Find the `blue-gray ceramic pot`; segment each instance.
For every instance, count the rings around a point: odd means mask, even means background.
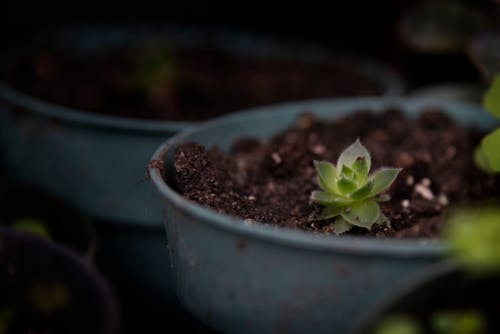
[[[443,247],[437,240],[402,240],[344,236],[340,237],[325,236],[255,224],[247,225],[241,219],[221,214],[186,200],[171,186],[174,182],[173,157],[175,148],[184,142],[195,141],[208,146],[216,145],[227,150],[238,137],[269,138],[292,124],[300,113],[306,110],[324,119],[332,119],[357,110],[381,111],[388,107],[397,107],[412,117],[427,107],[437,107],[447,112],[461,124],[482,127],[491,126],[493,120],[479,106],[435,100],[379,98],[354,98],[333,100],[314,100],[259,108],[209,121],[203,125],[184,131],[165,142],[156,152],[152,159],[164,161],[164,172],[157,168],[150,168],[151,178],[165,204],[165,224],[177,294],[182,304],[197,317],[213,328],[227,332],[270,333],[345,333],[357,320],[361,313],[374,305],[395,286],[438,260]]]
[[[153,151],[167,138],[192,124],[187,122],[155,121],[113,117],[53,104],[22,93],[0,82],[0,146],[6,171],[11,178],[36,185],[49,192],[66,200],[87,214],[107,222],[96,226],[101,230],[99,243],[108,268],[119,276],[121,280],[135,281],[157,293],[159,287],[166,287],[169,279],[167,258],[163,257],[165,249],[164,232],[162,224],[161,204],[150,183],[146,181],[146,166]],[[68,52],[87,54],[122,48],[149,39],[171,41],[187,47],[202,45],[206,43],[233,53],[265,57],[284,55],[315,62],[327,59],[328,53],[317,48],[279,44],[276,40],[227,31],[179,27],[161,28],[142,26],[112,26],[106,25],[67,29],[41,37],[26,47],[28,52],[37,47],[46,47],[52,43],[64,48]],[[397,76],[379,65],[361,61],[360,71],[380,84],[385,95],[401,94],[402,84]]]

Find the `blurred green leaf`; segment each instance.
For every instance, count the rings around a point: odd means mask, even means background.
[[[478,208],[457,210],[450,218],[447,223],[444,233],[444,239],[448,247],[450,256],[456,260],[468,270],[472,272],[483,273],[500,272],[500,209],[497,205]]]
[[[43,222],[37,219],[31,218],[23,218],[15,221],[11,226],[16,229],[34,235],[44,238],[48,240],[52,240],[50,234],[47,228]]]
[[[423,334],[423,330],[415,319],[405,315],[393,315],[383,319],[377,326],[373,334]]]
[[[489,169],[494,172],[500,172],[500,128],[499,128],[484,137],[481,143],[481,151],[487,159]]]
[[[496,74],[489,88],[485,94],[483,100],[483,107],[490,113],[500,119],[500,74]]]
[[[433,331],[437,334],[482,334],[487,332],[487,326],[483,315],[479,312],[475,310],[455,310],[451,311],[442,311],[434,313],[431,320]]]

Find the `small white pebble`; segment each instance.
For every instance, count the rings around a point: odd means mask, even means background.
[[[312,152],[318,155],[320,155],[324,154],[326,150],[325,146],[324,146],[320,144],[313,146],[311,150],[312,150]]]
[[[406,180],[405,180],[407,185],[410,186],[412,186],[414,183],[414,177],[412,175],[408,175],[406,178]]]
[[[253,201],[257,200],[256,199],[254,196],[250,195],[249,197],[248,195],[248,200]]]
[[[250,225],[256,222],[254,221],[256,220],[249,218],[245,219],[244,218],[244,223],[248,225]]]
[[[431,190],[427,187],[420,183],[416,185],[415,184],[414,191],[418,194],[423,198],[427,200],[432,200],[434,199],[434,195]]]
[[[408,208],[410,205],[410,201],[407,199],[405,199],[401,201],[401,206],[404,208]]]
[[[440,205],[444,206],[448,206],[449,204],[449,200],[445,194],[441,193],[438,197],[437,200]]]
[[[274,152],[271,155],[272,160],[277,164],[280,164],[282,161],[282,159],[278,153]]]
[[[428,178],[423,178],[420,182],[423,186],[428,187],[431,185],[431,180]]]

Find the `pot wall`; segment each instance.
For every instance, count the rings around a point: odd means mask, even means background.
[[[415,274],[435,259],[429,258],[373,256],[361,250],[358,254],[326,253],[319,250],[308,250],[271,243],[229,233],[205,224],[188,215],[179,214],[175,206],[167,204],[167,231],[178,297],[183,305],[199,319],[212,328],[225,332],[242,333],[331,333],[334,328],[336,333],[342,333],[353,324],[362,310],[373,306],[386,292],[391,282],[399,282]]]
[[[36,185],[60,198],[64,198],[84,212],[96,217],[121,222],[129,222],[155,226],[159,226],[159,217],[161,217],[161,208],[146,177],[145,168],[150,154],[162,139],[176,133],[166,128],[162,131],[130,131],[74,122],[62,121],[56,118],[40,116],[29,111],[23,112],[10,105],[0,105],[0,124],[3,155],[8,173],[18,181]],[[4,93],[0,90],[0,99]]]

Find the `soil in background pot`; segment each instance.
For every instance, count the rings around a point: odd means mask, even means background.
[[[500,178],[484,174],[475,167],[472,159],[474,149],[484,135],[476,130],[459,127],[445,114],[437,110],[426,110],[414,121],[396,109],[377,114],[363,111],[330,122],[318,121],[308,114],[303,114],[295,125],[266,142],[243,138],[235,142],[230,153],[223,152],[216,147],[207,149],[196,143],[187,143],[178,147],[175,154],[176,186],[183,196],[188,199],[221,212],[240,217],[249,223],[261,223],[327,234],[333,234],[333,220],[317,221],[309,218],[319,214],[320,207],[309,200],[311,192],[318,189],[313,160],[327,160],[335,163],[341,152],[359,137],[372,156],[372,170],[383,166],[402,167],[402,171],[388,192],[391,197],[389,202],[381,203],[381,210],[389,218],[391,226],[374,225],[371,231],[360,228],[354,228],[346,234],[370,235],[378,237],[433,237],[439,234],[450,207],[470,202],[500,200]]]
[[[235,56],[213,48],[183,48],[121,49],[106,53],[102,52],[92,55],[71,55],[60,50],[44,50],[29,56],[19,57],[0,73],[2,79],[20,91],[51,102],[75,108],[125,117],[189,121],[207,119],[218,115],[253,106],[310,98],[361,95],[381,95],[384,87],[360,73],[359,63],[345,58],[323,63],[308,63],[290,59],[265,57]]]

